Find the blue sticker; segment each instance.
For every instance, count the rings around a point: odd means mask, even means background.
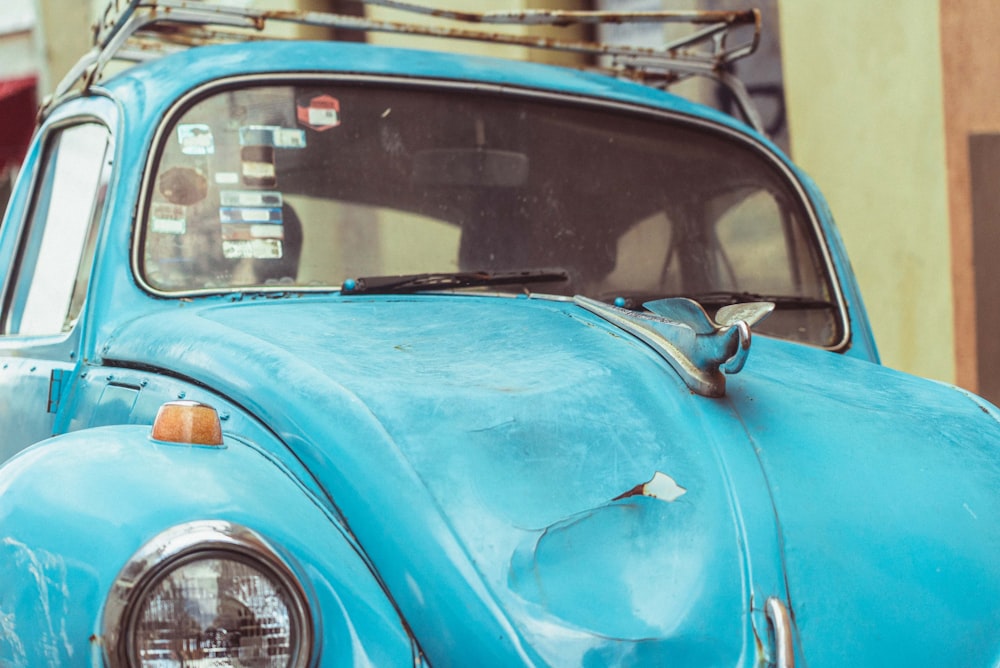
[[[220,192],[220,204],[224,207],[281,207],[283,203],[283,197],[281,193],[276,191],[253,191],[231,190],[224,190]]]
[[[305,131],[293,128],[284,128],[279,126],[261,125],[252,125],[239,128],[240,144],[244,146],[269,146],[277,148],[298,149],[306,147],[306,136]]]
[[[220,221],[226,223],[282,224],[282,210],[278,208],[250,207],[220,207]]]

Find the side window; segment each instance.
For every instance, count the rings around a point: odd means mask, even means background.
[[[91,266],[98,221],[103,206],[109,168],[108,158],[109,134],[105,127],[97,123],[82,123],[57,130],[48,141],[28,221],[22,235],[11,291],[7,295],[4,311],[3,333],[9,335],[52,335],[71,330],[81,310]]]

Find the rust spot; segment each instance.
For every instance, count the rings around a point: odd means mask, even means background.
[[[615,501],[634,496],[643,495],[643,490],[645,486],[645,482],[635,486],[629,490],[613,498]]]

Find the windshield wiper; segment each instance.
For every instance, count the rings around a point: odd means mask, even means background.
[[[682,297],[693,300],[706,307],[719,307],[741,303],[760,302],[770,302],[782,310],[835,309],[837,305],[831,301],[819,298],[794,295],[774,295],[744,291],[714,291],[703,293],[688,293],[670,294],[647,292],[630,294],[625,292],[617,296],[614,301],[615,305],[634,310],[643,310],[643,303],[661,299]]]
[[[364,277],[345,280],[341,290],[343,294],[379,293],[386,294],[412,293],[416,292],[474,287],[525,284],[552,282],[565,282],[570,278],[564,270],[525,270],[509,272],[489,272],[485,271],[429,273],[408,275]]]
[[[676,295],[687,297],[703,305],[720,306],[752,302],[773,302],[776,307],[784,309],[816,309],[821,308],[830,309],[835,308],[834,302],[820,298],[794,295],[772,295],[750,292],[720,291],[688,295]]]

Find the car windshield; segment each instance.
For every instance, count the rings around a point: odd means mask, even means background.
[[[201,97],[172,118],[156,155],[154,180],[144,211],[138,258],[143,282],[156,292],[182,295],[237,290],[333,290],[371,284],[419,289],[505,290],[590,297],[638,308],[647,300],[670,296],[692,296],[710,310],[731,302],[766,298],[779,304],[776,313],[757,327],[761,332],[823,346],[836,345],[842,335],[841,319],[814,227],[790,178],[759,150],[730,136],[649,112],[542,97],[451,87],[434,89],[388,84],[308,81],[303,83],[222,88]],[[407,274],[407,281],[378,280]],[[463,281],[441,280],[461,272]]]

